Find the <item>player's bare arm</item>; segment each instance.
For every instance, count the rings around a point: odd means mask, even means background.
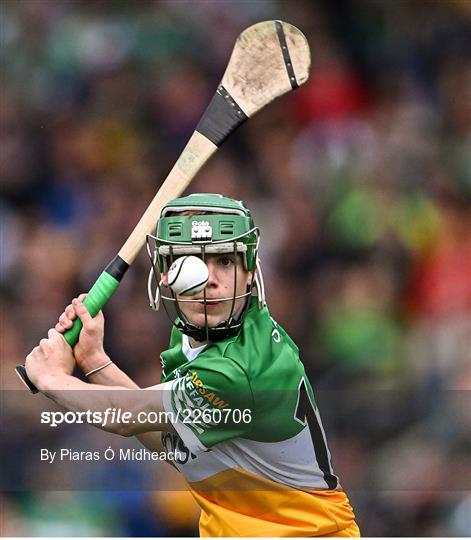
[[[104,414],[107,409],[120,409],[130,414],[130,423],[110,422],[103,426],[99,424],[93,424],[104,430],[124,436],[131,436],[151,431],[172,431],[171,425],[165,421],[165,415],[162,415],[163,423],[155,422],[155,414],[152,422],[145,420],[150,412],[157,413],[164,412],[162,393],[163,385],[158,385],[144,389],[131,389],[124,386],[106,386],[98,384],[88,384],[72,376],[75,361],[72,350],[61,335],[54,328],[48,331],[48,338],[41,340],[40,344],[27,356],[25,366],[30,379],[42,393],[67,409],[76,412],[85,412],[90,410]],[[134,422],[138,415],[141,420]]]

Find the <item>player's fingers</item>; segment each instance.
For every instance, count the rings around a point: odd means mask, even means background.
[[[76,315],[75,310],[73,304],[69,304],[65,309],[63,314],[67,317],[72,320],[76,318]]]
[[[72,303],[65,307],[63,314],[62,312],[55,327],[58,332],[63,332],[67,329],[72,327],[73,321],[76,317],[75,310]]]
[[[57,340],[59,338],[60,334],[53,328],[52,328],[48,330],[48,338],[51,339]]]
[[[79,300],[80,302],[84,301],[87,295],[86,293],[82,293],[77,297],[79,298],[74,298],[71,303],[66,307],[64,311],[65,315],[72,319],[76,319],[76,314],[74,306],[75,302],[75,301]]]
[[[82,301],[78,299],[74,299],[73,302],[73,306],[75,310],[75,312],[78,316],[82,322],[84,326],[93,320],[88,310],[85,306]]]
[[[68,329],[60,323],[57,323],[55,326],[56,331],[60,332],[62,335]]]
[[[73,318],[69,316],[64,312],[59,318],[58,324],[63,328],[68,328],[72,327],[73,323],[73,319],[77,318],[74,312]]]
[[[55,328],[58,332],[63,333],[67,330],[59,321],[57,324],[56,322]]]
[[[92,337],[96,333],[101,322],[99,318],[95,319],[92,317],[83,303],[83,302],[77,299],[74,299],[73,303],[76,313],[82,322],[83,326],[82,332],[84,332]]]
[[[61,332],[57,331],[55,328],[51,328],[48,332],[48,339],[59,344],[63,346],[70,347]]]
[[[80,299],[80,297],[85,298],[86,295],[80,295],[79,299],[74,299],[73,304],[76,313],[82,322],[83,326],[82,332],[92,337],[100,334],[100,328],[102,330],[104,322],[104,318],[101,311],[94,317],[92,317],[83,303]]]

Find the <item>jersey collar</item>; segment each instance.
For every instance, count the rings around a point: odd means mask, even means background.
[[[191,361],[195,359],[199,354],[201,352],[207,347],[207,344],[202,345],[198,347],[194,348],[191,347],[189,342],[189,338],[186,334],[182,334],[182,351],[189,361]]]

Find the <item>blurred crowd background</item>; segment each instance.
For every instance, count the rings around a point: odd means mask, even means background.
[[[13,369],[37,343],[73,296],[87,290],[127,237],[183,148],[222,76],[236,36],[249,24],[276,17],[297,25],[307,35],[312,51],[312,77],[304,87],[278,101],[241,127],[199,175],[190,190],[222,193],[246,201],[262,231],[262,261],[271,313],[299,345],[317,394],[336,469],[353,503],[362,533],[371,536],[466,536],[471,534],[470,424],[471,352],[471,1],[467,0],[285,0],[222,1],[0,0],[0,50],[1,268],[2,454],[16,457],[15,463],[2,461],[4,492],[0,500],[2,535],[196,536],[198,512],[175,472],[167,465],[128,463],[126,490],[110,467],[102,487],[88,490],[86,464],[75,463],[68,473],[70,486],[63,490],[52,465],[46,474],[30,447],[33,441],[56,448],[111,444],[111,437],[88,426],[69,426],[47,431],[39,422],[38,407],[51,407],[46,399],[21,392]],[[106,349],[117,364],[144,387],[159,382],[159,352],[166,348],[170,325],[164,314],[148,310],[146,281],[149,265],[143,252],[106,309]],[[154,471],[155,489],[145,488],[145,478]]]

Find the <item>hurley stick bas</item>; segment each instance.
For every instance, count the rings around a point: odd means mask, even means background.
[[[112,296],[128,268],[134,261],[145,242],[147,234],[154,229],[162,208],[168,201],[181,195],[201,168],[237,127],[276,98],[296,88],[308,80],[310,65],[310,50],[306,39],[302,32],[291,24],[276,20],[257,23],[244,30],[238,37],[222,80],[196,128],[172,169],[138,223],[116,256],[104,270],[87,294],[84,304],[92,316],[96,315]],[[82,326],[81,320],[76,319],[72,328],[65,332],[64,337],[71,348],[77,343]],[[25,367],[19,364],[15,371],[33,394],[39,392],[28,378]]]

